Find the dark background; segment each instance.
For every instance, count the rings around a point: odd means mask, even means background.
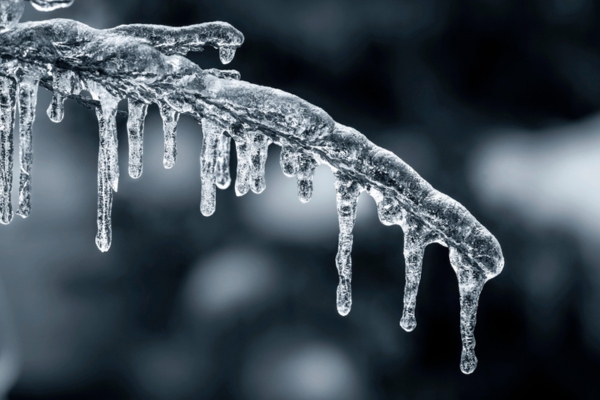
[[[542,397],[597,399],[600,392],[600,115],[600,0],[433,0],[220,1],[78,0],[72,8],[43,15],[28,7],[23,21],[66,16],[102,29],[125,23],[151,23],[178,26],[216,20],[228,21],[243,32],[247,38],[230,67],[240,71],[244,80],[289,91],[325,109],[337,122],[357,128],[372,141],[395,152],[439,190],[462,202],[500,241],[507,262],[504,272],[486,285],[481,298],[476,332],[479,367],[468,377],[459,371],[460,350],[458,290],[446,249],[435,244],[427,248],[417,310],[418,328],[410,334],[399,328],[404,282],[401,228],[379,225],[372,199],[362,196],[354,239],[353,311],[342,318],[335,311],[337,230],[333,178],[325,166],[317,169],[314,199],[307,205],[296,200],[295,180],[284,178],[278,167],[279,148],[271,148],[265,193],[237,198],[232,188],[218,193],[217,214],[205,219],[198,211],[201,129],[187,116],[179,124],[179,158],[174,170],[162,170],[162,132],[157,107],[151,106],[147,120],[144,175],[137,181],[126,176],[127,151],[124,119],[119,121],[122,184],[113,204],[113,247],[104,255],[95,247],[97,124],[94,113],[68,101],[64,121],[56,126],[44,115],[51,96],[41,89],[34,135],[33,208],[31,217],[0,228],[1,270],[21,341],[21,374],[10,399],[400,399],[461,399]],[[202,67],[220,67],[216,50],[188,56]]]

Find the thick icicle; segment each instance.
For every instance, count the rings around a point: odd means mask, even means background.
[[[353,241],[353,236],[352,232],[355,222],[358,197],[360,194],[361,189],[357,182],[337,172],[335,184],[338,216],[340,230],[339,234],[338,251],[336,258],[336,262],[339,278],[339,283],[337,288],[336,297],[337,310],[340,315],[345,316],[350,312],[352,301],[351,280],[352,272],[351,253]]]
[[[250,188],[250,145],[246,139],[247,138],[236,138],[234,140],[236,146],[237,158],[237,167],[235,187],[236,196],[242,196],[249,192]]]
[[[138,101],[128,100],[128,118],[127,125],[128,133],[129,155],[128,172],[131,177],[137,179],[142,175],[143,167],[143,148],[144,124],[148,106],[147,104]]]
[[[87,81],[86,86],[94,98],[100,100],[100,107],[96,109],[96,113],[99,124],[99,130],[100,142],[98,164],[98,214],[97,218],[98,232],[96,238],[96,244],[101,251],[106,252],[110,247],[112,238],[111,217],[113,194],[113,190],[116,192],[118,188],[119,170],[118,172],[118,147],[116,125],[116,117],[118,106],[118,99],[106,91],[101,85],[94,81]]]
[[[203,141],[200,160],[201,176],[201,202],[200,209],[202,214],[207,217],[211,215],[215,212],[216,204],[216,167],[218,155],[218,151],[219,135],[221,135],[223,130],[218,124],[209,119],[203,118],[202,121]]]
[[[30,200],[31,194],[31,171],[33,159],[32,144],[32,127],[34,122],[37,99],[37,93],[39,81],[39,75],[35,74],[23,74],[18,77],[19,120],[20,129],[19,152],[20,162],[19,207],[16,213],[24,218],[29,217],[31,206]]]
[[[250,149],[250,172],[251,190],[255,193],[260,194],[266,189],[265,168],[268,152],[268,148],[272,141],[269,137],[258,131],[254,131],[250,133],[251,146]]]
[[[231,138],[227,135],[225,133],[221,133],[218,137],[218,141],[217,148],[218,154],[216,168],[216,184],[218,188],[223,189],[227,189],[230,185],[231,181],[230,170],[230,146]]]
[[[285,176],[290,177],[296,176],[298,172],[299,167],[298,162],[298,154],[292,146],[287,144],[282,144],[280,158],[280,164],[283,172]]]
[[[478,360],[475,354],[475,347],[476,343],[474,333],[479,296],[487,279],[485,275],[477,268],[475,268],[467,262],[457,249],[450,247],[450,262],[457,275],[459,285],[460,303],[460,326],[462,345],[462,349],[460,367],[462,372],[466,374],[472,373],[476,368]]]
[[[417,324],[415,315],[417,295],[422,272],[422,264],[425,248],[428,243],[425,242],[426,235],[423,226],[417,221],[411,220],[413,219],[407,216],[407,221],[402,225],[404,229],[404,247],[405,269],[405,284],[403,314],[399,324],[405,331],[409,332],[415,329]]]
[[[167,104],[162,103],[159,108],[163,123],[164,137],[164,153],[163,164],[165,168],[170,169],[175,165],[177,151],[176,140],[176,131],[179,118],[179,113],[174,110]]]
[[[298,181],[298,195],[301,202],[306,203],[311,199],[313,191],[313,179],[316,162],[310,153],[305,150],[302,150],[299,155],[299,164],[297,177]]]
[[[13,215],[11,200],[11,196],[13,175],[13,136],[15,112],[16,81],[11,78],[0,76],[0,190],[0,223],[7,224],[12,221]]]

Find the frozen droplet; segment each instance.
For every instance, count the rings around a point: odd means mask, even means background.
[[[219,48],[219,53],[220,61],[224,64],[229,64],[234,58],[236,51],[236,47],[224,46],[223,46]]]

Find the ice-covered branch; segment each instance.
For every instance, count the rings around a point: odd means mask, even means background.
[[[336,263],[340,278],[337,293],[337,308],[345,316],[351,309],[351,251],[357,199],[362,190],[368,192],[376,201],[380,220],[387,225],[401,225],[405,234],[406,281],[402,327],[408,331],[416,328],[415,307],[424,249],[428,244],[436,242],[449,247],[451,264],[456,271],[460,288],[462,353],[461,370],[470,374],[476,367],[474,331],[478,297],[485,282],[501,272],[504,262],[498,241],[461,204],[436,190],[398,157],[372,143],[356,130],[337,123],[323,110],[289,93],[242,81],[236,71],[204,70],[181,55],[208,45],[219,48],[222,63],[229,63],[244,36],[229,24],[218,22],[181,28],[139,25],[122,26],[106,30],[97,30],[72,20],[51,20],[20,24],[0,35],[0,96],[0,208],[3,224],[11,221],[12,132],[17,97],[21,116],[21,176],[19,214],[25,217],[29,211],[31,159],[31,130],[36,86],[52,81],[53,100],[47,113],[55,123],[62,119],[65,98],[74,96],[95,109],[99,123],[100,138],[98,186],[98,234],[95,240],[100,250],[107,251],[111,242],[110,218],[113,194],[118,188],[119,177],[116,126],[117,105],[120,99],[128,98],[129,174],[136,179],[142,172],[143,123],[149,103],[159,104],[165,133],[164,166],[170,169],[176,161],[176,125],[180,114],[190,115],[202,124],[203,138],[200,167],[202,182],[201,212],[207,216],[215,212],[217,187],[225,190],[230,184],[229,165],[231,138],[238,151],[238,168],[235,185],[236,195],[265,190],[264,170],[269,144],[274,143],[282,147],[281,165],[285,175],[298,177],[298,197],[305,202],[311,199],[313,171],[318,164],[328,164],[335,173],[340,232]],[[81,91],[88,91],[93,100],[82,97]]]

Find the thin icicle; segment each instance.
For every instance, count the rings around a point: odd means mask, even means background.
[[[202,214],[207,217],[213,214],[216,208],[216,167],[218,155],[218,147],[219,137],[222,133],[222,128],[214,122],[205,118],[202,121],[203,141],[200,161],[201,175],[201,202],[200,209]]]
[[[350,312],[352,303],[351,278],[352,276],[352,270],[351,253],[353,241],[353,236],[352,231],[355,223],[358,197],[360,194],[361,189],[357,182],[349,178],[339,172],[335,174],[336,179],[335,183],[338,217],[340,230],[339,234],[338,251],[336,258],[336,263],[339,279],[336,295],[337,310],[340,315],[345,316]]]
[[[260,194],[266,189],[265,168],[268,152],[268,148],[272,141],[269,137],[258,131],[250,132],[251,147],[250,150],[250,172],[251,190],[255,193]]]
[[[230,146],[231,138],[223,132],[218,137],[218,141],[217,148],[218,154],[216,168],[216,184],[219,189],[227,189],[230,185],[231,181],[230,170]]]
[[[416,222],[409,219],[410,222],[405,223],[404,238],[405,278],[404,304],[402,317],[400,321],[400,325],[405,331],[409,332],[415,329],[417,324],[415,315],[417,295],[422,272],[422,264],[425,248],[427,244],[424,241],[423,228]]]
[[[283,144],[281,148],[280,160],[280,164],[283,172],[285,176],[289,177],[293,177],[297,175],[299,167],[298,162],[298,154],[292,146],[287,144]]]
[[[316,164],[315,160],[309,152],[302,150],[299,155],[299,165],[297,177],[298,181],[298,195],[301,202],[306,203],[311,199],[313,191],[313,177]]]
[[[457,275],[459,285],[460,303],[460,326],[462,345],[462,349],[460,367],[462,372],[466,374],[470,374],[476,369],[478,361],[475,352],[475,347],[476,343],[474,333],[479,296],[487,279],[485,275],[481,272],[479,268],[473,268],[464,258],[456,248],[450,246],[450,262]]]
[[[12,183],[13,175],[13,136],[15,111],[16,82],[14,79],[0,76],[0,191],[0,223],[7,224],[12,221],[13,215],[11,200]]]
[[[177,152],[176,139],[177,132],[176,130],[180,114],[173,109],[167,104],[162,103],[159,108],[161,117],[163,122],[164,138],[164,154],[163,163],[164,167],[168,169],[172,168],[175,164]]]
[[[31,172],[33,159],[32,144],[32,127],[34,122],[37,99],[37,93],[40,76],[36,74],[25,74],[18,77],[19,120],[20,130],[19,150],[20,164],[19,195],[19,206],[16,213],[25,219],[30,213],[31,205],[30,201],[31,195]]]
[[[66,95],[73,94],[76,90],[78,79],[73,71],[55,68],[53,72],[53,93],[52,100],[47,110],[47,114],[52,122],[58,123],[62,121],[64,117],[64,103],[66,99]]]
[[[129,151],[129,158],[128,171],[130,176],[135,179],[139,178],[142,174],[143,168],[143,147],[144,125],[145,119],[147,112],[148,105],[142,102],[130,100],[128,102],[128,119],[127,123]]]

